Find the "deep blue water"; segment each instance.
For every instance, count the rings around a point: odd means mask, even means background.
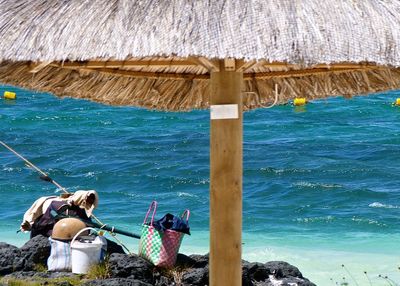
[[[391,106],[400,93],[394,91],[348,100],[340,97],[317,101],[300,108],[286,105],[246,112],[244,116],[244,156],[243,205],[244,215],[243,228],[245,244],[259,246],[276,241],[282,246],[344,250],[365,244],[364,250],[386,254],[390,253],[400,231],[400,194],[399,190],[400,174],[400,107]],[[209,198],[209,111],[195,111],[187,113],[173,113],[150,111],[129,107],[110,107],[83,100],[57,98],[51,95],[1,86],[0,95],[6,90],[17,91],[17,101],[0,100],[0,138],[49,174],[55,180],[72,191],[80,189],[96,189],[100,196],[100,205],[95,214],[107,222],[138,232],[148,205],[153,200],[159,201],[159,214],[170,212],[179,213],[186,207],[191,210],[190,222],[193,235],[183,242],[190,247],[207,247],[207,240],[201,239],[208,230]],[[24,166],[23,162],[1,146],[0,154],[0,233],[9,234],[18,229],[22,215],[35,199],[41,196],[54,194],[54,186],[39,180],[37,173]]]

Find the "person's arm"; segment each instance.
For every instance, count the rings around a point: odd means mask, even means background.
[[[31,227],[36,219],[43,214],[43,212],[42,208],[43,204],[48,198],[49,197],[42,197],[38,199],[32,204],[32,205],[25,213],[23,217],[23,221],[22,221],[20,229],[23,231],[30,231]]]

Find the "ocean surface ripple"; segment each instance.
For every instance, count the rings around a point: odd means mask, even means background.
[[[243,221],[244,243],[264,243],[279,240],[284,245],[313,244],[353,246],[356,240],[379,237],[383,241],[400,232],[400,194],[399,190],[400,174],[399,146],[400,142],[400,108],[390,105],[400,94],[395,91],[364,97],[358,97],[348,100],[339,97],[313,102],[302,108],[286,105],[246,112],[244,116]],[[2,86],[0,95],[6,90],[17,91],[17,101],[0,100],[0,138],[48,173],[55,180],[72,191],[80,189],[94,189],[99,192],[101,201],[96,214],[107,222],[138,232],[146,211],[152,199],[159,201],[159,216],[167,212],[180,213],[186,208],[191,210],[190,222],[193,234],[208,232],[209,200],[209,115],[207,111],[194,111],[186,113],[172,113],[152,111],[129,107],[110,107],[83,100],[57,98],[51,95]],[[56,188],[38,179],[38,174],[24,165],[22,161],[3,148],[0,153],[0,231],[16,231],[23,214],[35,199],[41,196],[54,194]],[[197,242],[188,238],[188,244]]]

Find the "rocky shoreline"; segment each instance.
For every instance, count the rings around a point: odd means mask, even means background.
[[[135,254],[127,255],[119,245],[109,241],[107,252],[109,256],[106,267],[107,271],[106,276],[100,279],[90,278],[84,275],[78,275],[67,272],[47,272],[44,267],[50,254],[50,245],[48,239],[42,236],[36,236],[20,248],[0,241],[0,285],[16,285],[16,281],[22,281],[24,285],[50,285],[69,286],[73,285],[114,286],[147,286],[154,285],[158,286],[187,285],[208,285],[208,255],[193,255],[187,256],[179,253],[176,267],[171,270],[159,269]],[[242,286],[316,286],[301,274],[298,268],[282,261],[273,261],[265,263],[251,263],[243,260],[242,269]]]

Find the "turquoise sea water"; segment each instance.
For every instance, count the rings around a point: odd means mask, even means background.
[[[389,285],[379,274],[400,282],[400,249],[400,200],[400,108],[390,105],[400,94],[393,92],[351,99],[335,98],[317,101],[299,109],[288,105],[246,112],[244,117],[243,258],[252,261],[285,260],[299,267],[303,274],[319,285],[335,285],[345,277],[352,285],[356,285],[347,270],[360,285],[370,285],[364,271],[375,285]],[[55,180],[72,191],[80,189],[96,189],[100,196],[100,205],[95,214],[107,223],[138,233],[146,211],[152,199],[159,202],[159,215],[169,212],[180,213],[185,207],[191,210],[190,220],[192,235],[185,237],[181,250],[185,253],[208,253],[209,175],[209,111],[195,111],[187,113],[173,113],[150,111],[128,107],[110,107],[83,100],[60,99],[48,94],[1,86],[0,95],[6,90],[17,91],[17,101],[0,100],[0,138],[48,173]],[[0,147],[0,240],[21,246],[28,238],[28,234],[16,234],[22,215],[35,199],[41,196],[55,194],[54,186],[38,179],[38,175],[7,150]],[[121,237],[135,253],[138,240]]]

